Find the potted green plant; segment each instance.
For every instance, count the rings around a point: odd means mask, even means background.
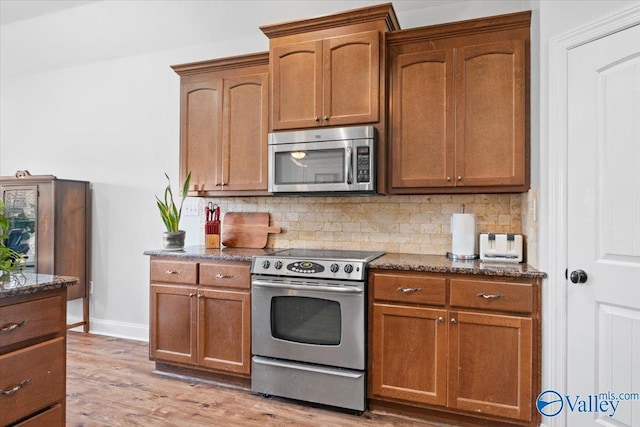
[[[185,235],[185,231],[179,229],[179,225],[184,201],[187,195],[191,177],[191,171],[186,176],[182,190],[181,199],[179,207],[175,204],[169,176],[165,173],[168,182],[164,192],[164,197],[162,201],[156,194],[157,205],[166,228],[166,231],[163,235],[163,246],[165,250],[180,250],[184,248]]]
[[[5,215],[5,209],[3,201],[0,199],[0,280],[7,280],[10,278],[11,274],[19,272],[23,270],[25,266],[24,261],[24,255],[14,250],[6,245],[6,240],[8,236],[6,233],[9,223],[7,218]]]

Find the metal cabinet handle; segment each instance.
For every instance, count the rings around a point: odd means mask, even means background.
[[[10,395],[15,393],[28,384],[32,380],[29,378],[23,381],[19,384],[12,388],[7,390],[0,389],[0,395]]]
[[[317,115],[315,118],[314,116],[314,121],[317,122],[319,122],[319,118]]]
[[[222,184],[223,188],[225,186],[228,186],[228,183],[223,181]]]
[[[481,293],[477,294],[478,299],[479,298],[490,299],[499,299],[503,298],[504,295],[502,294],[490,294]]]
[[[189,295],[190,299],[191,298],[195,296],[197,294],[191,293]]]
[[[14,322],[3,325],[0,329],[0,332],[9,332],[17,328],[23,327],[27,325],[28,324],[28,320],[23,320],[23,321],[16,323]]]
[[[450,182],[451,181],[451,177],[449,176],[447,176],[446,179],[447,182]]]
[[[203,298],[203,294],[197,294],[197,298]]]
[[[453,324],[456,324],[457,322],[458,321],[454,318],[453,318],[449,321]]]
[[[412,293],[421,291],[421,288],[409,288],[399,287],[398,286],[397,291],[405,293]]]
[[[444,323],[444,319],[441,315],[438,319],[438,320],[440,323]]]
[[[462,176],[458,176],[457,179],[458,181],[462,181]]]
[[[216,276],[215,277],[219,279],[232,279],[233,277],[233,275],[226,275],[220,274],[216,274]]]
[[[171,270],[167,270],[166,269],[165,274],[174,275],[180,274],[180,271]]]
[[[329,121],[329,117],[325,115],[324,118],[323,116],[324,121]]]

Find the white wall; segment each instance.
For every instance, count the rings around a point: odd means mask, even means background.
[[[257,26],[315,16],[381,3],[373,1],[118,1],[105,0],[37,18],[2,25],[0,29],[0,175],[12,175],[17,169],[27,169],[33,174],[52,174],[61,178],[91,181],[93,191],[93,234],[92,257],[94,292],[91,296],[91,332],[146,340],[148,336],[148,260],[143,251],[160,247],[163,228],[153,198],[165,187],[164,172],[177,184],[179,135],[179,79],[169,65],[268,50],[268,41]],[[402,1],[393,1],[402,29],[412,27],[532,9],[538,4],[527,1]],[[79,300],[69,305],[70,320],[79,319],[81,312]],[[532,133],[537,135],[537,118],[533,116]],[[536,58],[537,47],[535,39],[532,43],[532,58]],[[532,104],[537,105],[537,90],[532,91]],[[537,183],[538,167],[534,167],[532,178]],[[532,141],[533,152],[537,153],[537,139]],[[532,78],[532,88],[536,87],[537,78]]]

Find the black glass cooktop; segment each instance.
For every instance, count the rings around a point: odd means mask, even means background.
[[[350,250],[320,249],[293,248],[276,251],[267,255],[272,256],[292,258],[307,259],[343,260],[349,260],[367,262],[371,261],[385,254],[385,251],[372,251]]]

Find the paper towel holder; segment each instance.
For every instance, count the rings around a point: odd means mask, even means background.
[[[460,261],[469,260],[474,260],[479,258],[479,256],[477,253],[471,254],[455,254],[451,252],[446,252],[446,256],[450,259],[455,261],[456,260],[462,260]],[[462,209],[462,214],[466,213],[465,212],[465,205],[463,204],[461,205]],[[475,240],[475,235],[474,238]]]

